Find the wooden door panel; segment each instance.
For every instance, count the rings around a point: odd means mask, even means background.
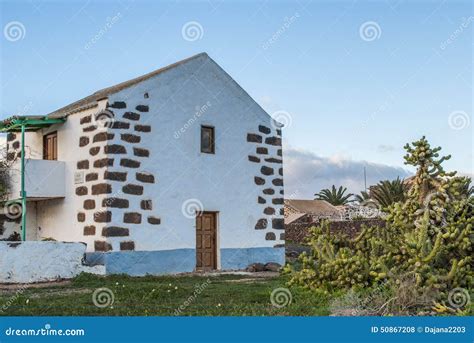
[[[196,257],[197,263],[196,268],[203,270],[216,269],[217,266],[216,239],[217,230],[216,225],[216,214],[209,212],[201,212],[196,218]]]

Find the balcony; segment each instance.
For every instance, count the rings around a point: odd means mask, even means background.
[[[61,161],[51,160],[29,159],[25,159],[25,189],[28,201],[44,200],[65,197],[65,163]],[[21,198],[21,166],[19,160],[12,167],[10,173],[10,199],[17,199]]]

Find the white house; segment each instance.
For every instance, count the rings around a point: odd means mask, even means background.
[[[125,273],[136,275],[187,272],[198,269],[241,269],[252,263],[284,262],[283,170],[280,126],[220,67],[207,54],[202,53],[145,75],[102,90],[45,116],[11,118],[2,122],[3,131],[8,131],[8,159],[13,162],[10,199],[19,199],[21,195],[21,134],[17,123],[25,124],[25,156],[26,240],[53,239],[59,241],[87,243],[88,261],[104,264],[107,273]],[[21,231],[21,220],[10,215],[0,231],[0,239]]]

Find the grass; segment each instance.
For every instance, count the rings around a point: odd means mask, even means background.
[[[83,316],[171,316],[175,315],[190,316],[272,316],[276,315],[293,316],[329,315],[328,306],[329,299],[321,295],[291,287],[292,302],[288,305],[280,308],[271,305],[270,297],[273,290],[280,287],[286,288],[287,279],[282,276],[270,278],[258,278],[246,275],[194,276],[161,276],[131,277],[123,275],[103,277],[87,274],[81,274],[70,283],[40,288],[32,288],[21,290],[0,290],[0,316],[68,316],[72,315]],[[93,302],[93,292],[99,288],[109,288],[115,297],[112,305],[102,308],[95,306]]]

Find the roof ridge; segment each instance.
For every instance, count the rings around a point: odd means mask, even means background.
[[[157,75],[202,56],[210,56],[205,52],[200,53],[160,68],[148,73],[116,84],[96,91],[90,95],[69,104],[47,114],[48,117],[62,117],[68,115],[68,113],[80,107],[85,106],[91,103],[106,97],[109,95],[130,87]]]

